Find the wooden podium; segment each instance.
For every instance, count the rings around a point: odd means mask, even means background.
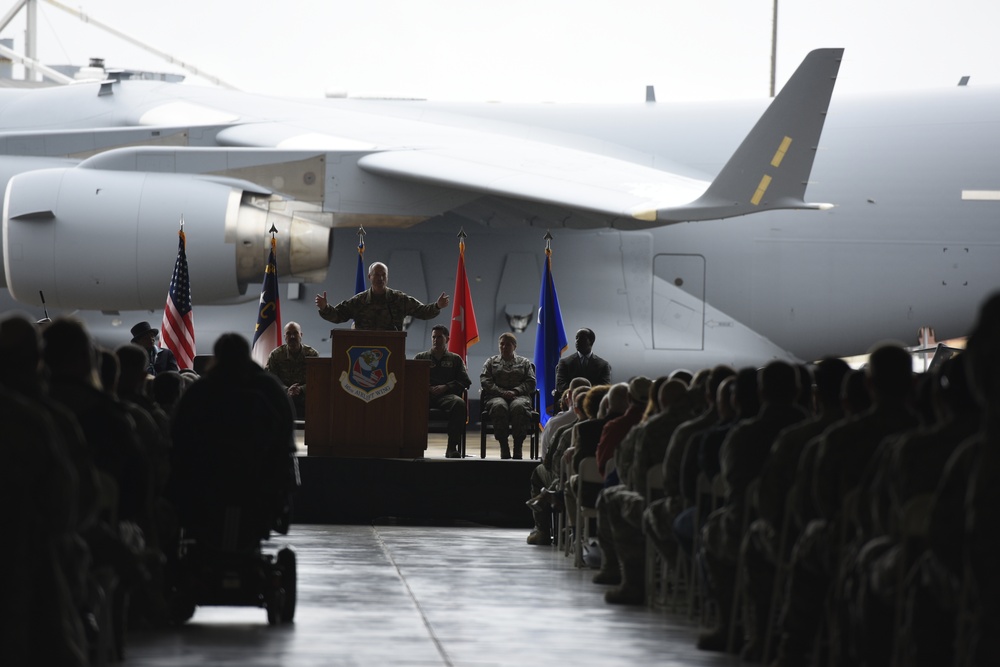
[[[405,359],[405,332],[336,329],[331,331],[332,354],[330,358],[307,358],[305,441],[308,455],[371,458],[422,458],[427,445],[429,362]]]

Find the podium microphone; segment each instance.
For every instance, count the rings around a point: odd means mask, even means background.
[[[39,290],[40,300],[41,298],[41,304],[43,307],[44,319],[41,321],[50,321],[48,314],[43,292],[42,290]]]

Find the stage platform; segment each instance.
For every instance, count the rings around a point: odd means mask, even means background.
[[[302,484],[295,498],[293,522],[307,524],[364,524],[395,519],[420,521],[426,525],[462,521],[491,526],[530,529],[533,525],[532,515],[525,502],[529,497],[529,479],[538,460],[500,460],[498,443],[491,436],[487,442],[487,459],[480,458],[479,432],[469,430],[466,459],[445,459],[445,435],[430,434],[424,459],[389,459],[343,458],[308,456],[299,432],[299,465]]]

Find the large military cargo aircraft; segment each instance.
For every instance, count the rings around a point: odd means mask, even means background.
[[[1000,284],[997,175],[1000,171],[1000,90],[967,86],[929,92],[841,98],[832,95],[842,51],[824,48],[809,55],[773,102],[606,105],[473,105],[373,99],[286,100],[172,83],[117,80],[29,90],[0,90],[0,182],[4,183],[2,309],[21,309],[36,317],[77,312],[105,345],[127,342],[132,323],[160,318],[176,253],[178,221],[185,219],[198,348],[205,353],[224,330],[252,335],[271,225],[277,229],[282,318],[302,323],[306,341],[326,353],[329,324],[317,317],[312,296],[326,290],[332,303],[353,294],[359,226],[367,231],[365,260],[389,264],[389,284],[427,302],[454,285],[460,229],[466,231],[466,261],[482,342],[470,349],[469,367],[476,371],[503,331],[517,331],[520,353],[532,351],[546,232],[552,232],[552,266],[566,329],[588,326],[597,333],[596,352],[612,361],[615,379],[719,363],[758,364],[774,358],[806,360],[861,352],[881,338],[915,342],[918,327],[933,326],[939,338],[965,335],[980,301]],[[409,324],[407,354],[429,347],[429,321]]]

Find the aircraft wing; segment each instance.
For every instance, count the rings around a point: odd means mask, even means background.
[[[369,224],[407,225],[486,196],[505,199],[530,214],[548,209],[584,215],[565,216],[567,226],[606,226],[634,230],[679,222],[733,217],[771,209],[820,208],[826,205],[805,203],[804,196],[842,55],[842,49],[820,49],[808,55],[713,182],[692,176],[691,169],[664,169],[662,160],[643,155],[632,161],[556,143],[495,132],[484,126],[453,127],[439,122],[315,106],[305,116],[285,115],[279,107],[248,113],[199,91],[171,89],[168,97],[122,98],[124,127],[0,132],[0,154],[82,158],[81,167],[100,170],[186,172],[238,180],[258,187],[245,189],[309,202],[333,217],[333,224],[355,224],[366,216]],[[119,93],[101,87],[102,100],[113,100]],[[264,101],[240,108],[264,107]]]
[[[663,207],[683,205],[698,198],[708,186],[708,182],[588,152],[525,141],[512,141],[503,146],[490,146],[488,152],[478,146],[374,152],[360,159],[357,164],[363,170],[387,177],[589,212],[606,217],[608,226],[629,226],[637,213]]]
[[[529,141],[507,140],[498,143],[379,151],[358,159],[360,169],[387,177],[575,209],[607,216],[610,227],[637,229],[679,222],[733,217],[765,210],[823,208],[829,205],[805,203],[804,195],[842,56],[843,49],[821,49],[809,54],[717,177],[712,183],[597,154]]]
[[[473,125],[458,128],[441,122],[374,114],[341,108],[332,113],[317,106],[313,117],[290,118],[269,110],[255,116],[228,110],[192,93],[134,112],[133,127],[64,132],[58,142],[41,132],[0,135],[0,149],[16,145],[73,145],[75,156],[88,158],[81,166],[93,169],[170,171],[209,174],[258,184],[258,192],[273,192],[316,205],[334,217],[333,225],[359,223],[405,226],[486,196],[503,198],[530,214],[548,209],[585,214],[566,217],[566,226],[608,226],[623,229],[639,229],[674,223],[732,217],[766,210],[822,208],[803,200],[839,67],[843,49],[821,49],[810,52],[714,181],[692,177],[691,170],[654,168],[649,155],[645,164],[551,142],[495,132]],[[306,173],[314,176],[302,187]]]

